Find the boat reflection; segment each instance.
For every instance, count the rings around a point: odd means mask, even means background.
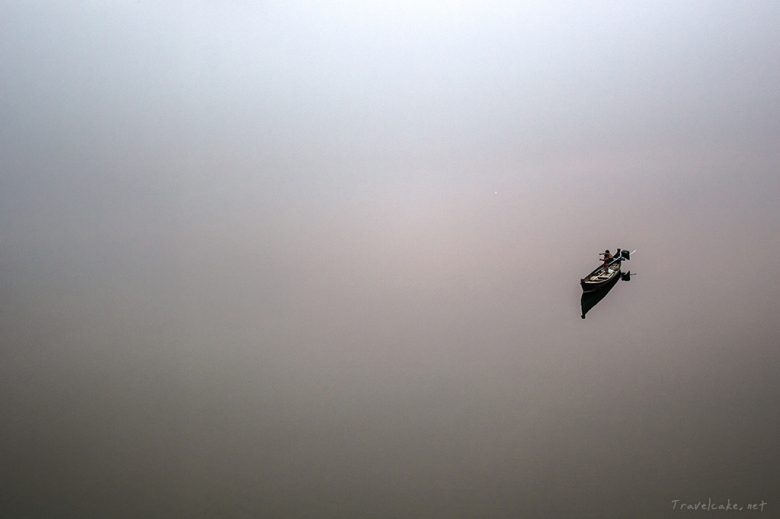
[[[617,275],[611,282],[599,290],[592,292],[583,293],[581,297],[581,318],[585,319],[587,312],[591,310],[595,306],[607,295],[617,283],[618,279]],[[620,273],[619,278],[623,281],[630,281],[631,274],[630,271],[625,273]]]

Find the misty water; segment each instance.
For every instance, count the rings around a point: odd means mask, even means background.
[[[241,8],[125,7],[115,15],[78,8],[69,26],[57,25],[58,7],[31,14],[21,6],[11,14],[26,27],[7,36],[3,67],[14,73],[3,105],[0,245],[3,514],[12,517],[272,517],[277,518],[454,517],[669,517],[673,501],[769,502],[764,517],[778,508],[778,381],[780,213],[778,70],[766,64],[778,53],[777,9],[768,2],[757,15],[710,3],[704,24],[697,9],[672,10],[635,30],[615,22],[593,37],[582,13],[557,33],[554,12],[536,6],[525,37],[514,34],[519,19],[471,13],[441,22],[442,13],[338,14],[281,8],[248,14]],[[597,265],[599,251],[639,249],[622,268],[636,275],[614,287],[582,320],[580,279]],[[400,50],[388,43],[397,30],[406,35]],[[650,45],[659,29],[670,47]],[[622,10],[617,20],[634,20],[632,10]],[[529,71],[506,68],[519,59]]]

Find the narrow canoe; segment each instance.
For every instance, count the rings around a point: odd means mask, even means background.
[[[595,269],[585,277],[581,279],[581,285],[584,293],[593,292],[609,287],[619,278],[621,265],[622,261],[615,261],[607,266],[600,266]]]

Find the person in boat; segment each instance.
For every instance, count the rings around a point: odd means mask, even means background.
[[[609,250],[607,249],[601,254],[603,257],[603,267],[607,267],[609,263],[613,258],[613,257]]]

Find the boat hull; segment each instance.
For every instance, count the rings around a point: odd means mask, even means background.
[[[581,317],[584,319],[587,313],[603,299],[604,299],[617,283],[617,279],[598,290],[583,292],[581,296]]]
[[[618,261],[606,267],[602,266],[595,269],[585,277],[581,279],[581,286],[584,293],[597,292],[611,287],[617,280],[620,276],[621,261]]]

